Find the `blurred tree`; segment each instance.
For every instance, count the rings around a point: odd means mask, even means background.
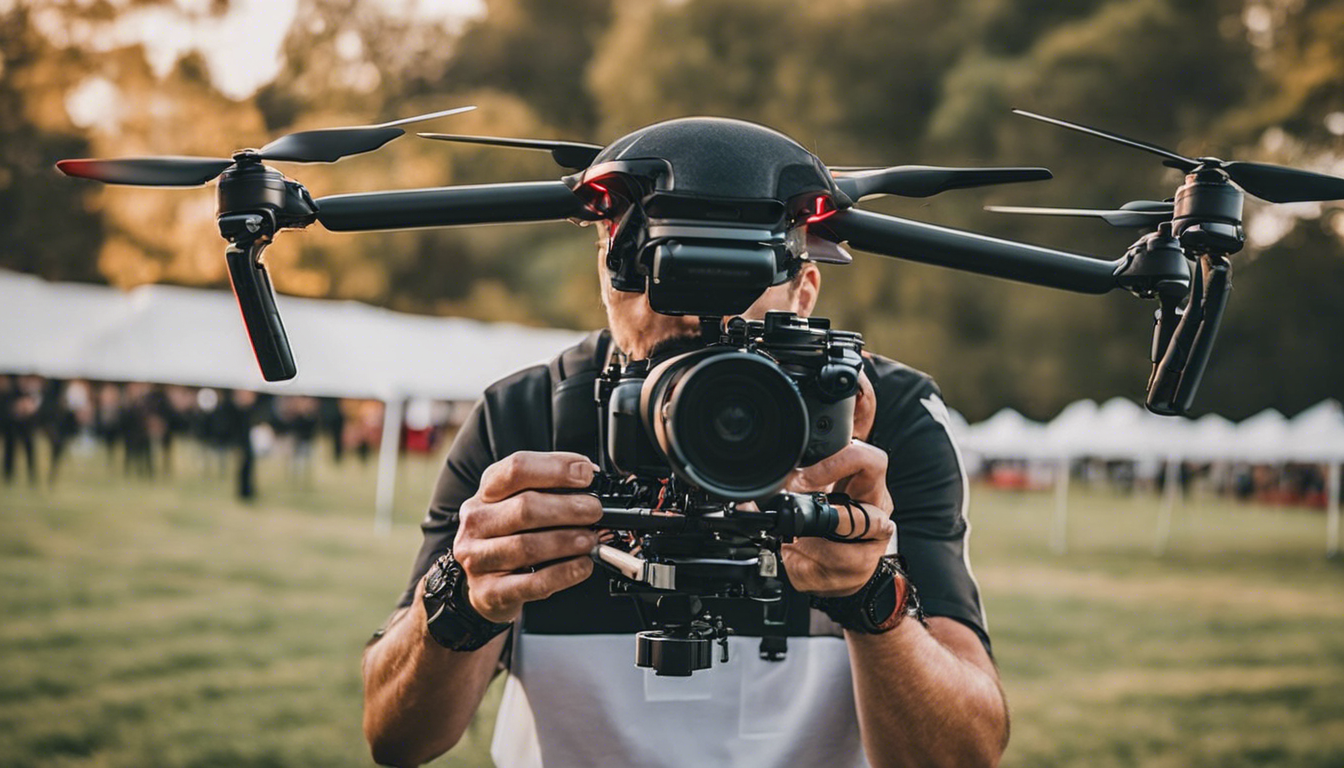
[[[75,53],[60,50],[32,27],[30,8],[19,5],[0,12],[0,267],[39,274],[55,279],[87,281],[98,279],[94,260],[88,257],[99,248],[103,237],[102,221],[92,204],[97,192],[91,186],[55,178],[52,170],[56,159],[87,154],[88,142],[69,121],[62,106],[31,99],[29,94],[49,88],[60,89],[86,68]]]
[[[594,97],[585,89],[581,74],[593,53],[594,44],[610,21],[613,0],[486,0],[486,13],[467,25],[455,46],[438,87],[450,90],[465,88],[491,88],[520,97],[550,124],[573,134],[570,138],[586,140],[598,123]]]
[[[219,94],[199,57],[186,56],[167,72],[150,68],[140,47],[108,44],[108,25],[150,5],[188,16],[225,12],[229,3],[179,0],[10,0],[0,12],[0,263],[58,277],[102,277],[125,286],[154,280],[225,285],[209,191],[101,190],[48,174],[59,155],[152,153],[219,154],[290,130],[367,122],[476,103],[480,110],[423,126],[424,130],[603,141],[662,118],[713,113],[763,122],[792,135],[832,164],[1040,164],[1057,171],[1053,183],[953,192],[930,200],[882,199],[864,204],[895,214],[1113,258],[1139,234],[1094,223],[985,214],[985,202],[1101,206],[1171,195],[1180,177],[1145,155],[1010,115],[1012,105],[1091,123],[1180,149],[1344,172],[1344,0],[1082,0],[1048,5],[1026,0],[837,0],[821,5],[769,0],[486,0],[486,13],[459,27],[417,20],[389,4],[367,0],[303,0],[284,44],[285,68],[253,98],[233,102]],[[866,334],[870,347],[935,374],[952,404],[976,419],[1008,404],[1045,419],[1075,397],[1141,396],[1146,375],[1151,307],[1127,295],[1081,296],[861,255],[850,268],[826,268],[821,313]],[[313,230],[285,237],[267,254],[282,292],[356,299],[414,311],[587,328],[600,324],[591,232],[557,224],[345,236]],[[1344,228],[1338,206],[1250,207],[1247,220],[1254,246],[1237,259],[1237,293],[1198,407],[1239,416],[1273,403],[1289,411],[1339,391],[1344,359],[1339,353]],[[563,173],[542,153],[426,142],[411,135],[376,153],[331,165],[281,166],[319,195],[348,191],[555,177]],[[1282,371],[1254,380],[1247,371]]]
[[[425,23],[403,13],[393,12],[383,4],[356,0],[300,0],[296,16],[283,45],[285,64],[277,78],[259,91],[256,98],[272,131],[287,129],[299,120],[310,121],[314,115],[359,115],[360,123],[403,116],[398,102],[425,92],[427,83],[440,77],[454,44],[453,36],[444,25]]]

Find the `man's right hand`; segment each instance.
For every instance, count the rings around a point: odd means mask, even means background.
[[[580,454],[559,452],[517,452],[490,466],[483,474],[477,493],[462,505],[452,553],[467,575],[467,595],[473,608],[487,620],[503,623],[516,619],[525,603],[542,599],[585,580],[594,568],[588,555],[596,543],[597,534],[588,528],[599,521],[602,513],[599,499],[586,493],[557,493],[548,491],[585,488],[593,481],[595,466]]]

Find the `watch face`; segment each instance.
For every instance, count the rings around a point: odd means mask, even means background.
[[[893,618],[898,605],[897,582],[894,575],[888,574],[875,586],[868,609],[870,618],[875,626],[882,627]]]
[[[440,595],[447,581],[447,576],[443,570],[436,565],[431,570],[429,575],[426,580],[425,590],[428,595]]]

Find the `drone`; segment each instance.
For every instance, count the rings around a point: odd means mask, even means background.
[[[1155,414],[1186,415],[1194,402],[1229,297],[1232,256],[1245,246],[1242,211],[1246,193],[1271,203],[1344,200],[1344,178],[1264,163],[1191,157],[1095,128],[1018,109],[1017,114],[1154,154],[1186,175],[1170,201],[1134,201],[1114,210],[997,207],[989,210],[1028,215],[1081,216],[1147,231],[1115,260],[1062,251],[865,210],[858,203],[882,195],[922,198],[952,190],[1051,179],[1050,170],[1034,167],[831,167],[786,135],[759,124],[714,117],[682,118],[649,125],[607,144],[434,133],[418,134],[429,140],[546,151],[567,174],[553,180],[355,193],[314,198],[301,183],[270,167],[266,162],[324,163],[377,149],[405,133],[402,126],[467,111],[466,107],[374,125],[302,131],[225,158],[167,157],[59,161],[64,174],[118,185],[196,187],[217,179],[218,223],[232,285],[262,374],[268,382],[293,378],[297,371],[262,255],[279,232],[319,224],[331,231],[351,232],[519,222],[606,222],[606,269],[615,290],[645,293],[655,312],[700,318],[699,347],[648,360],[614,362],[595,380],[600,474],[591,490],[602,502],[604,539],[593,555],[613,573],[612,593],[634,597],[647,630],[637,634],[636,664],[671,676],[710,667],[714,642],[726,652],[730,627],[701,600],[749,600],[764,604],[761,657],[777,661],[784,654],[783,636],[769,636],[788,604],[780,547],[801,536],[853,540],[853,509],[845,495],[782,492],[788,473],[833,454],[850,442],[862,360],[860,334],[830,328],[828,320],[771,311],[761,322],[740,317],[768,288],[789,281],[805,262],[850,264],[850,249],[1086,294],[1105,294],[1117,288],[1157,302],[1145,405]]]
[[[1119,288],[1158,302],[1146,402],[1148,409],[1163,416],[1188,414],[1209,357],[1230,289],[1230,256],[1243,247],[1242,208],[1245,193],[1271,203],[1344,200],[1344,178],[1265,163],[1186,157],[1156,145],[1075,123],[1018,109],[1014,113],[1155,154],[1187,175],[1170,202],[1134,201],[1114,210],[989,207],[1001,213],[1096,217],[1118,227],[1154,227],[1117,259],[1106,260],[864,210],[856,203],[880,195],[924,198],[954,189],[1050,179],[1045,168],[823,167],[834,185],[806,198],[804,223],[813,261],[845,264],[852,259],[843,247],[1074,292],[1103,294]],[[422,133],[426,139],[547,151],[559,166],[574,173],[560,180],[458,186],[312,197],[303,185],[268,166],[264,162],[329,163],[379,148],[405,133],[401,126],[473,110],[463,107],[375,125],[312,130],[288,134],[258,149],[240,149],[229,158],[155,157],[62,160],[56,165],[65,175],[125,186],[195,187],[217,179],[218,227],[225,241],[229,274],[264,380],[290,380],[297,371],[261,253],[280,231],[320,224],[329,230],[346,232],[561,220],[583,223],[606,217],[612,194],[603,181],[642,163],[674,197],[677,178],[656,156],[642,157],[637,132],[607,145],[533,139]],[[687,118],[721,134],[714,141],[745,140],[749,144],[735,148],[749,156],[752,142],[769,129],[723,131],[750,125],[721,118]],[[768,207],[797,207],[799,201],[774,199],[771,191],[752,203]]]

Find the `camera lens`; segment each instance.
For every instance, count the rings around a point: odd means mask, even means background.
[[[805,404],[792,381],[774,362],[763,356],[734,350],[702,354],[693,353],[674,361],[655,376],[648,414],[658,443],[676,472],[711,493],[734,500],[754,499],[777,492],[801,457],[808,435]]]
[[[716,415],[714,419],[714,428],[719,438],[723,441],[730,443],[740,443],[749,438],[756,423],[757,418],[753,408],[748,403],[731,403],[723,406]]]

